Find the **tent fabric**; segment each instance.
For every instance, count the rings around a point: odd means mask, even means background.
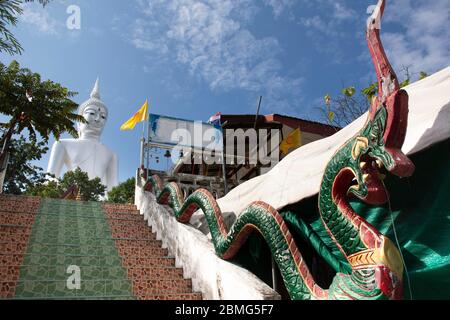
[[[416,173],[410,178],[401,180],[395,177],[389,177],[386,181],[386,186],[390,193],[390,203],[384,206],[369,206],[356,199],[350,200],[353,209],[381,232],[397,243],[401,249],[408,276],[404,276],[405,299],[450,299],[450,203],[449,199],[450,181],[450,138],[430,148],[410,157],[416,166]],[[313,197],[294,205],[295,209],[289,208],[288,212],[282,214],[292,233],[305,237],[309,236],[309,241],[314,246],[316,240],[309,233],[320,235],[320,244],[316,250],[328,263],[335,271],[344,272],[345,262],[340,255],[320,221],[318,210],[312,206],[317,203],[317,197]],[[331,259],[326,258],[331,252]]]
[[[280,209],[290,204],[296,203],[318,193],[325,167],[337,149],[346,141],[354,136],[363,126],[367,117],[367,113],[351,124],[332,136],[306,145],[289,154],[269,172],[246,182],[232,190],[224,197],[217,201],[223,213],[233,213],[237,216],[252,202],[260,200],[269,204],[275,208]],[[403,150],[408,155],[414,154],[450,137],[450,66],[438,72],[405,88],[409,95],[409,124]],[[197,212],[190,221],[194,225],[201,223],[203,216],[202,212]]]

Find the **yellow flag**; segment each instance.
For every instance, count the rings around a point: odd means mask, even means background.
[[[148,120],[148,101],[147,98],[144,104],[140,109],[140,110],[136,112],[133,116],[120,127],[120,130],[131,130],[134,128],[137,123]]]
[[[286,155],[291,148],[297,148],[301,146],[301,133],[300,128],[298,128],[292,132],[281,142],[280,147],[281,152]]]

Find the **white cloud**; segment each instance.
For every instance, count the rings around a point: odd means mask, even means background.
[[[412,72],[426,71],[428,73],[433,73],[441,69],[450,65],[450,38],[448,33],[450,29],[450,8],[448,0],[438,0],[422,2],[407,0],[401,0],[394,2],[386,13],[386,22],[398,24],[402,31],[383,33],[383,40],[388,54],[396,70],[400,70],[403,67],[410,67]]]
[[[45,34],[54,35],[58,35],[58,29],[62,26],[58,21],[51,17],[46,9],[41,8],[31,4],[27,4],[22,6],[23,10],[23,14],[20,17],[20,21],[24,23],[28,24],[36,28],[35,30]]]
[[[288,101],[294,101],[300,99],[300,91],[301,79],[287,77],[281,74],[282,65],[279,58],[282,49],[277,39],[273,37],[256,37],[246,26],[251,20],[252,15],[255,10],[253,2],[249,0],[236,1],[232,0],[215,0],[201,1],[193,0],[149,1],[138,0],[139,6],[145,17],[136,20],[133,26],[130,41],[137,48],[147,50],[159,61],[174,62],[186,67],[191,76],[196,77],[208,83],[210,89],[224,91],[239,89],[251,92],[255,95],[261,94],[265,95],[265,107],[279,110],[280,104],[285,108],[289,107]]]
[[[301,24],[309,29],[318,31],[328,36],[342,36],[346,34],[339,29],[342,27],[343,22],[356,20],[357,15],[355,11],[349,8],[342,2],[334,0],[318,0],[313,3],[315,7],[315,12],[319,11],[320,15],[308,16],[303,16],[299,18],[299,23]],[[309,1],[303,0],[302,5],[310,7],[313,5]]]
[[[272,7],[275,17],[279,17],[283,12],[290,9],[296,4],[297,0],[264,0],[265,4]]]

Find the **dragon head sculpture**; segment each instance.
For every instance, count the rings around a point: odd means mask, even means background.
[[[401,149],[406,135],[408,112],[408,95],[405,90],[401,90],[395,73],[387,58],[380,40],[380,25],[385,6],[385,0],[380,0],[368,22],[367,33],[367,39],[377,74],[379,87],[378,96],[373,99],[367,122],[354,141],[352,149],[352,157],[353,161],[350,166],[354,175],[349,192],[369,204],[377,205],[386,203],[388,199],[388,193],[384,185],[385,171],[400,177],[408,177],[412,175],[415,169],[414,165]]]

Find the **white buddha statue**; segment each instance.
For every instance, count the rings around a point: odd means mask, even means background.
[[[78,167],[83,171],[88,173],[90,180],[99,177],[102,183],[106,186],[108,191],[117,185],[118,169],[118,159],[115,153],[110,150],[100,142],[100,138],[108,117],[108,109],[100,99],[98,78],[93,90],[88,100],[79,106],[78,113],[86,119],[87,123],[78,123],[78,139],[63,139],[55,142],[52,149],[48,167],[48,172],[59,178],[64,165],[66,166],[68,171],[73,171]]]

